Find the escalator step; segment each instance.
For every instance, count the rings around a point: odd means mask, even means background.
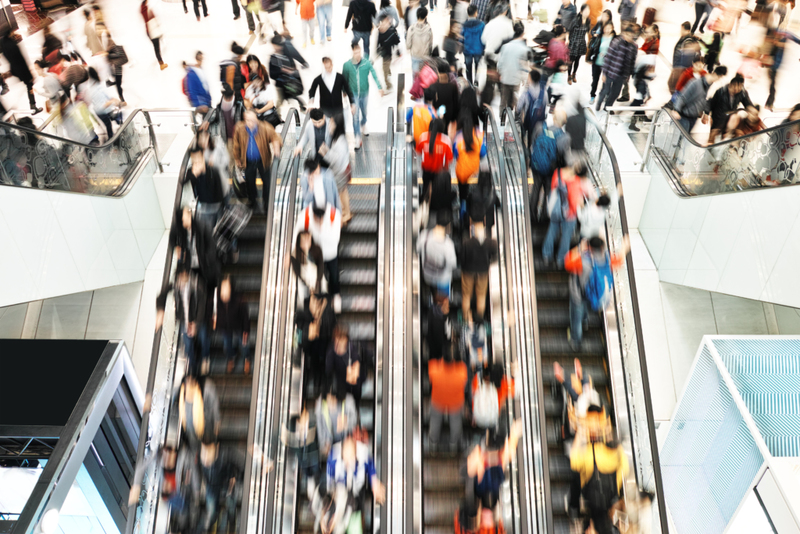
[[[354,216],[361,214],[369,214],[377,218],[378,208],[379,210],[377,195],[359,195],[354,192],[354,186],[350,186],[350,209]]]
[[[455,510],[459,507],[463,493],[433,492],[426,492],[424,496],[423,515],[423,520],[426,527],[431,526],[452,527]]]
[[[376,298],[374,286],[348,286],[342,285],[341,290],[342,308],[342,312],[374,313],[376,309]]]
[[[251,265],[263,265],[264,255],[263,245],[259,248],[253,248],[242,246],[239,250],[239,257],[238,262],[234,265],[238,266]]]
[[[342,233],[355,234],[361,233],[374,234],[378,233],[378,219],[375,213],[358,213],[353,215],[353,217],[347,225],[342,229]]]
[[[577,356],[581,357],[586,354],[604,354],[605,346],[598,331],[595,336],[593,330],[585,331],[580,350],[574,352],[567,339],[566,329],[560,330],[556,331],[546,331],[540,330],[540,345],[542,354],[552,355]]]
[[[375,265],[361,268],[355,268],[351,269],[345,268],[341,268],[342,262],[340,259],[340,267],[341,271],[340,276],[340,285],[361,285],[373,288],[377,281],[377,273]]]
[[[569,300],[569,288],[567,284],[556,284],[541,282],[537,278],[536,285],[536,293],[537,301],[542,300]]]
[[[340,239],[339,248],[339,258],[375,259],[377,256],[378,242],[373,238],[365,238],[359,234],[343,234]]]
[[[229,440],[233,439],[238,440],[245,441],[247,437],[249,418],[249,406],[248,408],[235,410],[229,409],[225,409],[222,414],[219,432],[219,438]]]
[[[570,467],[570,462],[569,458],[562,454],[560,455],[549,455],[548,459],[549,471],[551,482],[551,487],[553,487],[554,483],[553,481],[569,483],[572,476],[572,471]]]
[[[252,380],[250,376],[236,375],[229,375],[229,377],[215,379],[214,381],[221,407],[226,408],[230,407],[235,408],[240,407],[249,408],[251,397]]]
[[[426,491],[448,490],[462,494],[464,491],[464,479],[460,470],[462,461],[458,458],[440,458],[426,457],[424,463],[424,469],[422,470],[423,480],[423,489]],[[448,438],[446,430],[443,434],[443,440]]]
[[[375,323],[374,318],[365,314],[351,313],[342,313],[339,317],[339,321],[348,325],[350,338],[353,340],[375,340]]]
[[[550,327],[561,327],[565,329],[569,326],[570,322],[569,307],[569,302],[560,300],[542,300],[537,302],[537,312],[540,325]],[[588,319],[590,328],[598,328],[602,326],[602,322],[599,314],[595,313],[589,313]]]

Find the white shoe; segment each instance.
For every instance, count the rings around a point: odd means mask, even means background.
[[[341,313],[341,295],[339,294],[335,294],[333,300],[333,308],[335,313],[337,314]]]
[[[361,126],[361,135],[364,136],[369,136],[369,134],[367,130],[366,124],[365,124]]]
[[[354,145],[355,145],[354,148],[355,150],[359,150],[362,146],[362,141],[361,137],[356,137]]]

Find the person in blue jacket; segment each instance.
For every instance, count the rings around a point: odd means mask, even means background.
[[[484,53],[484,45],[481,38],[485,25],[483,21],[477,18],[478,11],[476,6],[472,5],[467,9],[468,19],[464,24],[462,31],[464,42],[464,46],[463,50],[465,59],[466,71],[467,80],[473,85],[473,65],[474,69],[475,83],[477,80],[477,72],[480,61]]]
[[[203,114],[207,113],[211,105],[211,97],[206,78],[202,70],[203,55],[201,51],[196,53],[196,66],[190,66],[184,63],[184,67],[186,71],[186,76],[184,79],[184,91],[192,106],[196,108],[197,112]]]

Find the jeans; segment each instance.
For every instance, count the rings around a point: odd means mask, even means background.
[[[366,125],[367,117],[368,94],[363,95],[354,95],[355,112],[353,115],[353,128],[355,137],[361,137],[361,128]]]
[[[478,67],[481,59],[483,55],[469,55],[465,54],[465,58],[466,76],[468,81],[473,84],[473,79],[477,80]],[[473,66],[474,68],[474,75],[473,72]]]
[[[556,260],[559,266],[563,265],[564,259],[569,250],[570,241],[576,225],[576,219],[573,219],[554,223],[551,219],[543,245],[542,254],[545,261],[549,262],[553,260],[553,253],[555,241],[557,233],[561,233]]]
[[[320,40],[322,40],[324,36],[330,39],[332,30],[332,4],[325,4],[316,6],[317,12],[317,17],[319,25],[320,36]]]
[[[691,33],[695,34],[699,24],[699,29],[700,33],[703,33],[705,24],[707,23],[711,12],[714,7],[707,3],[696,2],[694,8],[695,6],[695,13],[696,17],[691,29]],[[701,24],[700,22],[704,17],[705,15],[705,19]]]
[[[420,71],[422,63],[424,59],[425,58],[416,58],[412,57],[411,62],[412,60],[412,72],[415,76]]]
[[[370,39],[370,32],[363,32],[354,30],[353,33],[354,37],[352,43],[355,44],[359,42],[359,39],[363,41],[362,47],[363,49],[364,57],[368,59],[370,55],[369,53]]]
[[[270,168],[264,168],[261,158],[257,160],[251,161],[247,161],[245,172],[245,179],[247,190],[248,198],[252,206],[256,205],[257,192],[256,175],[260,175],[262,179],[262,196],[264,209],[267,210],[270,184]]]
[[[187,326],[181,323],[181,333],[183,338],[184,352],[187,359],[187,369],[197,371],[195,353],[195,343],[199,343],[200,349],[201,360],[207,359],[210,354],[210,338],[206,326],[198,323],[196,326],[196,335],[193,337],[188,335]]]
[[[430,422],[429,439],[432,444],[437,444],[439,441],[443,419],[447,416],[450,430],[450,441],[451,445],[458,445],[460,441],[462,430],[462,413],[460,409],[447,413],[442,412],[433,406],[431,406]]]
[[[113,136],[113,132],[112,121],[109,114],[96,114],[106,128],[107,133],[109,140]]]
[[[692,117],[688,117],[681,115],[681,117],[678,121],[688,134],[690,134],[698,118]]]
[[[242,333],[238,332],[222,331],[223,352],[227,360],[236,363],[237,361],[236,354],[239,353],[242,359],[246,361],[250,361],[249,346],[242,342]]]
[[[335,295],[340,293],[340,291],[338,261],[338,257],[324,263],[325,274],[328,280],[329,295]]]
[[[580,344],[582,342],[583,332],[583,321],[588,318],[588,303],[584,297],[581,297],[580,301],[576,301],[572,295],[570,295],[570,334],[571,338],[576,344]]]
[[[603,110],[607,107],[613,106],[620,93],[620,92],[627,78],[620,78],[614,79],[606,78],[595,107],[597,111]]]
[[[313,45],[314,39],[314,22],[313,18],[308,20],[301,20],[301,24],[303,35],[303,40],[304,46],[308,40],[309,35],[310,33],[310,39]]]

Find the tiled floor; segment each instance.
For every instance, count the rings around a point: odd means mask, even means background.
[[[669,420],[682,391],[703,336],[719,334],[756,335],[789,335],[800,334],[800,310],[722,294],[661,282],[640,235],[634,230],[632,234],[632,250],[653,405],[654,416],[657,421]]]

